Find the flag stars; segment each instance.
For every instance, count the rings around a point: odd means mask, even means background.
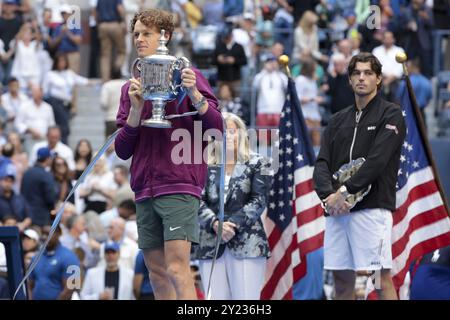
[[[408,147],[408,144],[406,140],[403,144],[403,147],[406,148]]]
[[[286,147],[286,152],[287,154],[291,154],[293,150],[291,149],[293,148],[288,147],[287,149]]]
[[[269,205],[269,206],[273,211],[276,207],[276,204],[273,202],[272,201]]]
[[[284,201],[279,201],[278,206],[281,208],[283,208],[285,204]]]
[[[287,179],[290,181],[294,180],[293,179],[293,175],[292,174],[288,174]]]
[[[286,160],[286,166],[290,168],[290,166],[291,168],[293,164],[292,161],[288,160],[287,162]]]
[[[419,163],[416,161],[414,161],[412,165],[414,168],[418,168],[419,167]]]
[[[294,138],[293,141],[294,146],[295,145],[298,144],[298,138]]]
[[[296,158],[298,159],[296,160],[300,162],[303,161],[303,156],[300,154],[298,154]]]
[[[399,177],[402,173],[402,170],[400,168],[398,171],[398,175]]]
[[[406,117],[406,111],[403,110],[402,113],[403,116]]]
[[[285,219],[285,218],[284,214],[280,214],[279,216],[279,220],[282,221],[286,220]]]
[[[290,186],[288,188],[288,193],[292,193],[293,192],[293,188],[294,187]]]
[[[410,153],[413,149],[413,147],[410,143],[407,148]]]
[[[288,128],[292,126],[292,123],[289,121],[286,122],[286,127],[288,127]]]
[[[403,162],[407,161],[406,160],[406,157],[403,155],[400,156],[400,161]]]
[[[281,187],[279,190],[279,195],[283,195],[284,193],[284,191]]]
[[[286,140],[290,141],[292,138],[291,134],[287,134],[286,136]]]
[[[269,192],[270,196],[274,196],[275,194],[274,190],[272,188]]]

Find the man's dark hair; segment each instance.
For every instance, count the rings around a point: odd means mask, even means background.
[[[10,83],[17,82],[18,83],[19,82],[17,78],[15,77],[10,77],[7,82],[8,86]]]
[[[122,175],[126,177],[128,177],[129,171],[129,170],[126,166],[122,165],[117,165],[113,168],[119,170]]]
[[[136,212],[136,206],[134,201],[130,199],[127,199],[123,201],[118,205],[118,208],[124,208],[122,209],[133,210],[131,211]]]
[[[79,218],[81,218],[81,215],[74,215],[70,217],[69,218],[67,221],[67,229],[70,230],[71,230]]]
[[[348,74],[350,78],[356,68],[356,64],[359,62],[365,63],[369,62],[371,67],[371,70],[375,72],[377,76],[381,76],[382,74],[382,66],[379,60],[372,53],[366,52],[361,52],[351,58],[348,68]],[[381,81],[377,86],[379,90],[381,87]]]
[[[171,13],[159,9],[151,8],[152,9],[147,9],[143,11],[136,13],[130,24],[131,32],[132,33],[134,32],[134,28],[137,21],[139,21],[147,27],[152,28],[150,27],[155,27],[159,31],[164,29],[169,36],[169,42],[171,38],[175,27],[174,22],[173,16]]]

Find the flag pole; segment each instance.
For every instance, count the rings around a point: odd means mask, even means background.
[[[406,65],[407,57],[406,53],[402,52],[401,53],[397,53],[395,58],[398,63],[402,64],[406,83],[406,90],[408,90],[412,106],[418,126],[419,131],[424,147],[427,157],[431,165],[432,170],[444,205],[446,209],[448,215],[450,215],[449,207],[445,196],[443,187],[440,180],[439,175],[437,171],[437,167],[433,156],[431,150],[427,136],[426,131],[424,120],[419,109],[409,76],[409,73]]]

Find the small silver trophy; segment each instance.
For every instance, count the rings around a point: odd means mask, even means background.
[[[181,87],[181,72],[183,68],[190,67],[190,62],[186,57],[177,58],[168,54],[168,48],[166,47],[165,30],[161,30],[161,36],[159,40],[160,45],[157,49],[157,53],[153,55],[136,59],[132,66],[131,73],[134,78],[140,77],[143,99],[152,101],[153,108],[152,111],[152,117],[141,121],[142,126],[158,128],[171,128],[171,122],[165,116],[165,107],[166,103],[174,100],[180,95]]]

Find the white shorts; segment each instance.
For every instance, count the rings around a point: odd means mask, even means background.
[[[326,223],[324,245],[324,268],[330,270],[354,270],[356,271],[388,269],[392,269],[391,233],[392,229],[392,215],[390,211],[383,209],[365,209],[345,215],[334,217],[330,216],[326,218]]]

